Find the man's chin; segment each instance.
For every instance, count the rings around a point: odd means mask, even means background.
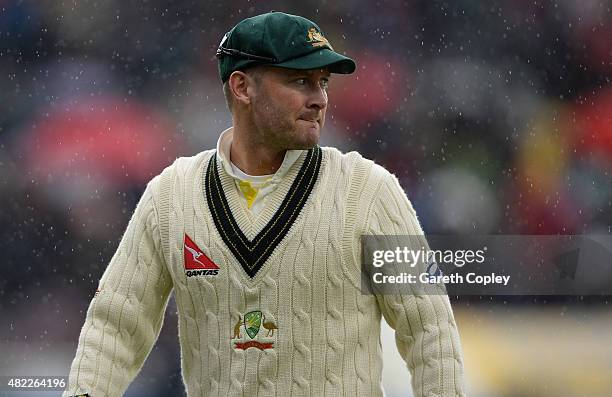
[[[306,145],[304,145],[297,150],[309,150],[316,146],[319,143],[317,142],[314,143]]]
[[[319,141],[314,141],[316,142],[297,142],[292,145],[287,149],[289,150],[307,150],[311,149],[317,145]]]
[[[288,142],[289,150],[307,150],[312,148],[316,146],[319,142],[320,136],[320,132],[318,128],[299,128],[294,130],[292,142]]]
[[[319,140],[320,136],[318,132],[314,133],[310,132],[309,134],[306,134],[302,136],[303,140],[300,141],[302,142],[298,142],[299,148],[299,149],[303,150],[307,150],[312,148],[316,146],[319,142]]]

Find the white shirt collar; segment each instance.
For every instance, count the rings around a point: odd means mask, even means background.
[[[251,176],[243,172],[237,167],[230,162],[230,150],[233,139],[233,127],[230,127],[221,133],[217,142],[217,156],[225,172],[236,180],[244,180],[246,179],[255,182],[261,178],[262,182],[266,181],[277,182],[283,178],[302,153],[302,150],[287,150],[285,154],[283,162],[275,174],[263,176]]]

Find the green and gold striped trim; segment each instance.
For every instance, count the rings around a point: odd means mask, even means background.
[[[216,228],[224,242],[249,276],[254,277],[262,266],[289,231],[305,204],[313,188],[318,176],[322,159],[322,149],[317,146],[308,151],[306,158],[287,195],[284,199],[280,207],[269,222],[253,240],[249,241],[240,228],[233,215],[223,190],[217,164],[217,154],[213,155],[208,165],[205,180],[205,192],[209,209],[213,217]]]

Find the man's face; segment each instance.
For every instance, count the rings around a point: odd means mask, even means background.
[[[267,144],[282,150],[289,149],[309,149],[318,143],[321,130],[324,124],[328,100],[327,87],[330,74],[326,69],[308,70],[304,71],[272,67],[266,67],[260,74],[254,86],[251,99],[253,120],[260,139]]]

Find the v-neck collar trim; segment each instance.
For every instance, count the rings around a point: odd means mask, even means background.
[[[318,146],[307,151],[299,171],[290,170],[289,174],[296,173],[295,177],[281,183],[273,195],[282,194],[282,204],[271,217],[261,217],[274,209],[272,205],[267,205],[257,219],[269,219],[266,224],[254,238],[250,239],[246,235],[234,215],[239,215],[243,228],[246,223],[251,223],[246,215],[247,209],[239,206],[240,200],[237,200],[237,190],[229,188],[233,182],[229,176],[223,179],[216,155],[211,156],[207,168],[205,178],[205,189],[208,206],[218,232],[225,243],[248,275],[253,278],[288,232],[304,206],[314,186],[319,174],[322,158],[322,150]],[[226,193],[231,197],[229,202]],[[281,189],[284,185],[288,189]],[[293,183],[289,186],[291,179]]]
[[[308,151],[304,150],[301,156],[294,162],[292,167],[288,169],[283,178],[276,182],[270,182],[275,184],[273,191],[266,196],[265,202],[259,212],[255,214],[250,210],[239,189],[234,178],[226,172],[218,156],[216,157],[217,167],[217,171],[221,182],[221,186],[224,194],[232,211],[232,214],[240,229],[249,240],[253,240],[258,233],[271,221],[274,215],[281,205],[284,199],[288,194],[308,155]]]

